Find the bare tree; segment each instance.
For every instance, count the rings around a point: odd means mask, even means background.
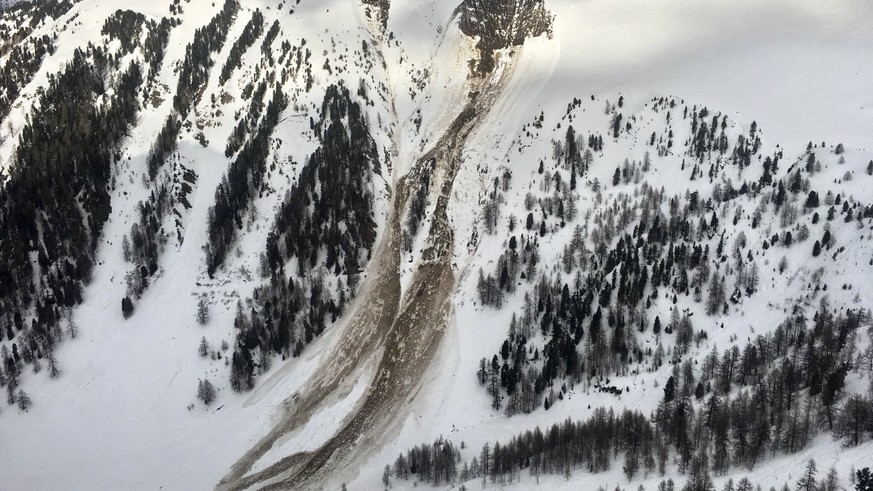
[[[75,339],[78,334],[78,327],[73,320],[72,316],[68,317],[67,334],[72,338],[70,339]]]
[[[50,378],[56,378],[60,373],[55,356],[54,357],[53,351],[48,351],[47,356],[47,366],[49,373]]]

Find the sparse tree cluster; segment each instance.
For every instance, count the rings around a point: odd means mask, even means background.
[[[215,205],[209,209],[208,226],[208,242],[206,246],[208,272],[211,277],[223,263],[229,249],[243,223],[244,216],[249,207],[253,198],[261,189],[264,183],[272,133],[279,121],[279,116],[288,104],[282,90],[277,87],[254,136],[246,144],[231,164],[215,193]]]
[[[709,161],[708,175],[714,184],[710,198],[695,190],[670,196],[643,180],[653,165],[647,152],[641,163],[627,161],[615,171],[615,184],[636,184],[633,196],[619,192],[603,204],[598,194],[596,206],[563,249],[557,265],[543,265],[538,279],[522,270],[521,275],[538,286],[526,292],[521,311],[513,317],[506,340],[490,364],[498,375],[498,390],[484,380],[495,408],[503,406],[508,414],[527,412],[562,399],[567,385],[603,379],[611,373],[624,374],[633,364],[647,362],[656,370],[670,355],[674,361],[707,338],[707,331],[694,328],[689,310],[679,308],[679,300],[702,303],[704,312],[716,319],[758,291],[761,280],[760,258],[775,247],[788,248],[809,238],[819,220],[816,213],[808,223],[797,224],[800,193],[805,193],[807,211],[820,207],[819,193],[810,189],[806,173],[816,172],[816,164],[794,170],[783,179],[776,179],[781,151],[771,156],[760,156],[760,139],[756,124],[730,142],[724,115],[711,116],[706,108],[685,107],[682,114],[673,99],[653,99],[654,111],[681,114],[693,137],[685,143],[692,157],[691,177],[708,174],[700,169]],[[516,285],[517,249],[526,250],[533,241],[522,236],[525,246],[518,249],[514,230],[510,224],[508,250],[500,255],[495,273],[480,272],[477,288],[481,304],[500,307]],[[524,203],[529,212],[524,228],[543,237],[563,226],[572,200],[562,202],[528,193]],[[570,126],[566,141],[554,144],[555,173],[540,162],[540,190],[547,192],[569,180],[564,172],[574,167],[573,146],[580,143]],[[841,209],[846,221],[873,218],[873,207],[829,193],[823,201],[830,209],[828,221]],[[737,227],[744,222],[754,230],[771,217],[783,228],[756,247],[747,239],[745,230],[728,235],[727,223]],[[739,188],[719,174],[727,165],[742,170],[751,166],[754,159],[763,165],[760,179],[741,182]],[[656,335],[672,335],[673,343],[644,350],[637,345],[635,332],[646,332],[651,326]],[[671,321],[662,325],[657,316],[653,327],[649,312],[660,296],[671,299]],[[840,253],[827,224],[823,234],[813,247],[815,256],[828,249]],[[785,256],[772,260],[781,273],[790,267]],[[550,225],[548,217],[557,208],[561,223]],[[758,206],[749,212],[743,209],[747,200]],[[806,159],[813,157],[816,149],[810,143]],[[601,192],[596,182],[588,182],[594,192]],[[577,103],[567,107],[569,119]],[[810,284],[816,293],[825,286]],[[559,392],[553,385],[556,381],[563,387]],[[654,132],[650,144],[659,139]]]
[[[6,57],[0,69],[0,120],[5,118],[22,89],[27,86],[41,66],[44,57],[54,53],[55,49],[52,39],[47,35],[35,37],[16,45]]]
[[[254,43],[260,37],[263,32],[264,26],[264,17],[262,12],[258,9],[256,9],[240,36],[234,43],[222,69],[219,78],[219,82],[222,86],[229,79],[233,71],[241,66],[241,57]]]
[[[34,31],[48,22],[49,18],[56,20],[68,12],[75,3],[69,0],[47,0],[38,2],[23,2],[11,3],[7,10],[0,8],[0,20],[5,21],[0,23],[0,57],[5,57],[4,62],[0,69],[0,121],[5,118],[23,88],[28,85],[41,66],[44,57],[55,52],[54,41],[49,35],[31,36]]]
[[[122,250],[125,261],[133,263],[134,267],[126,274],[127,294],[134,299],[138,299],[150,284],[150,279],[158,270],[159,257],[170,236],[163,222],[178,203],[189,209],[191,206],[187,199],[197,181],[197,175],[174,159],[174,169],[182,171],[178,174],[169,175],[164,179],[156,180],[159,171],[176,148],[181,125],[175,113],[168,118],[147,158],[148,173],[151,180],[157,183],[147,199],[137,204],[137,220],[132,224],[129,235],[125,235],[122,240]]]
[[[204,27],[197,29],[192,42],[187,46],[185,56],[178,75],[178,85],[174,99],[174,107],[181,116],[186,117],[192,105],[197,103],[202,90],[208,80],[210,69],[214,62],[211,57],[213,53],[220,51],[225,42],[228,31],[239,9],[239,3],[235,0],[226,0],[220,12]]]
[[[131,53],[139,46],[141,38],[142,31],[146,18],[143,14],[129,10],[123,10],[119,9],[106,19],[101,30],[102,35],[107,36],[111,39],[120,41],[122,53]]]

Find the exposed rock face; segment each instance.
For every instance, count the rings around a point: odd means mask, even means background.
[[[543,35],[551,35],[553,15],[546,9],[543,0],[464,0],[457,9],[455,15],[459,16],[459,26],[463,33],[469,36],[478,38],[477,47],[480,53],[480,59],[473,68],[480,76],[489,73],[494,67],[494,52],[501,49],[523,45],[526,39]]]
[[[389,15],[390,4],[390,0],[361,0],[365,7],[365,11],[368,18],[377,21],[383,33],[387,28],[387,23]]]

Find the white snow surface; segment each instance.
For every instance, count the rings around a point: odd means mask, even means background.
[[[81,335],[58,345],[61,378],[51,381],[44,373],[23,375],[24,387],[35,403],[24,415],[11,406],[0,406],[0,474],[5,490],[211,489],[243,453],[273,426],[282,402],[300,388],[342,331],[343,318],[306,349],[301,359],[276,360],[271,371],[259,377],[253,392],[237,394],[228,388],[226,363],[196,356],[201,335],[216,349],[223,339],[232,343],[235,302],[251,295],[258,262],[274,210],[315,144],[308,126],[326,86],[341,79],[354,92],[363,77],[373,94],[383,82],[393,103],[366,108],[379,146],[393,156],[394,176],[401,175],[452,120],[465,97],[466,59],[473,47],[450,21],[455,4],[434,0],[393,0],[388,28],[396,41],[381,40],[387,68],[368,71],[349,65],[349,71],[327,75],[320,68],[334,40],[337,53],[358,50],[362,41],[376,38],[355,0],[245,1],[212,73],[206,94],[219,92],[217,73],[233,42],[256,7],[265,12],[267,30],[275,18],[283,24],[279,42],[305,39],[313,53],[316,89],[298,94],[299,114],[289,105],[273,138],[284,141],[271,158],[298,163],[269,178],[278,192],[258,200],[258,215],[221,276],[208,281],[203,258],[207,210],[229,162],[223,148],[244,100],[232,103],[203,130],[210,144],[204,149],[184,130],[179,154],[199,174],[181,244],[170,243],[160,261],[161,273],[140,301],[134,317],[123,321],[119,307],[129,266],[121,259],[121,237],[129,231],[136,203],[148,195],[141,183],[147,152],[172,106],[174,67],[197,29],[222,6],[197,0],[184,3],[183,24],[173,30],[159,81],[167,85],[162,105],[144,110],[124,147],[125,164],[113,197],[113,213],[104,230],[93,280],[74,316]],[[873,5],[867,0],[719,0],[708,2],[689,0],[549,0],[556,22],[553,38],[536,38],[510,54],[516,60],[509,86],[479,132],[471,137],[453,193],[450,216],[456,229],[456,272],[461,272],[455,299],[455,313],[432,371],[401,430],[360,469],[345,469],[339,477],[353,489],[381,489],[382,468],[410,447],[443,436],[466,443],[468,459],[485,443],[534,427],[587,416],[589,406],[653,410],[662,391],[654,385],[669,369],[614,380],[615,385],[632,387],[622,398],[576,388],[562,404],[509,418],[489,407],[489,398],[474,378],[479,359],[496,353],[523,293],[520,289],[500,312],[476,305],[475,271],[493,268],[506,237],[482,237],[479,211],[483,188],[507,165],[516,177],[506,207],[522,217],[524,194],[540,158],[551,153],[551,140],[564,134],[556,126],[575,96],[585,103],[573,125],[605,132],[608,120],[601,107],[623,94],[628,113],[644,114],[651,97],[668,95],[725,112],[736,126],[757,122],[770,149],[781,144],[789,162],[801,155],[808,141],[846,144],[848,165],[860,177],[873,152]],[[29,101],[50,74],[57,72],[75,48],[99,39],[104,18],[122,7],[156,18],[167,15],[169,2],[83,0],[59,22],[58,51],[47,59],[20,99]],[[726,331],[710,330],[710,341],[698,353],[728,346],[729,333],[740,338],[775,327],[785,317],[784,302],[803,296],[803,285],[761,268],[766,289],[725,319]],[[873,443],[848,450],[822,435],[802,453],[767,460],[746,475],[765,486],[793,483],[806,458],[815,458],[821,470],[835,464],[843,477],[873,454]],[[363,376],[305,427],[278,445],[255,465],[255,471],[295,451],[310,450],[329,437],[364,393],[369,377]],[[628,484],[618,464],[604,474],[542,477],[539,489],[594,489],[599,485],[654,488],[660,477]],[[864,306],[873,306],[873,291],[857,288],[869,283],[869,240],[863,260],[845,256],[828,274],[833,281],[854,284]],[[592,173],[605,183],[624,156],[643,157],[635,142],[610,143],[609,158],[596,158]],[[14,149],[14,137],[30,110],[29,103],[17,106],[0,132],[0,169],[6,166]],[[260,39],[244,58],[244,65],[224,88],[237,98],[260,56]],[[541,141],[521,150],[521,126],[542,112],[547,116]],[[194,398],[198,379],[206,377],[218,387],[218,399],[207,409]],[[676,193],[688,186],[654,160],[658,185]],[[571,232],[571,227],[541,246],[544,264],[550,264]],[[199,296],[210,298],[211,321],[203,328],[193,318]],[[869,186],[858,179],[843,184],[846,193],[869,200]],[[787,258],[800,275],[809,248],[805,245]],[[831,154],[827,169],[837,179],[844,173]],[[426,68],[430,75],[422,92],[412,83]],[[388,200],[384,196],[378,205],[380,230]],[[478,248],[466,246],[474,230],[480,230]],[[536,487],[527,475],[513,490]],[[591,207],[591,197],[582,195],[579,212]],[[412,123],[419,109],[424,123],[418,132]],[[208,97],[204,97],[197,115],[208,115]],[[414,486],[412,481],[394,481],[395,489]],[[665,298],[661,318],[670,318]]]

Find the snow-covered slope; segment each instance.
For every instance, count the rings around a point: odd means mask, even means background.
[[[17,86],[0,86],[0,180],[5,183],[4,207],[16,206],[15,188],[27,179],[33,123],[46,118],[51,82],[81,52],[103,82],[82,96],[86,106],[109,110],[131,62],[142,67],[135,116],[106,151],[106,221],[95,226],[88,187],[72,188],[77,213],[65,216],[90,238],[73,267],[51,247],[53,210],[32,216],[38,225],[19,248],[12,231],[31,230],[4,213],[2,254],[26,258],[28,276],[10,259],[0,267],[0,345],[5,346],[3,381],[17,403],[23,390],[33,404],[0,406],[0,478],[9,489],[139,489],[382,488],[383,469],[412,446],[444,437],[464,445],[458,457],[469,462],[486,443],[504,443],[521,431],[589,417],[598,406],[655,413],[674,366],[651,362],[657,346],[676,351],[675,336],[642,330],[627,337],[641,357],[603,373],[563,374],[536,395],[536,407],[508,417],[505,390],[500,410],[477,379],[481,359],[498,355],[528,297],[590,274],[616,274],[602,269],[624,235],[636,237],[651,194],[663,193],[657,207],[667,221],[673,196],[682,210],[690,196],[713,207],[688,219],[718,224],[694,242],[713,251],[709,260],[730,286],[714,313],[689,288],[647,286],[629,318],[668,324],[673,311],[692,314],[695,331],[706,332],[684,355],[702,381],[705,357],[772,332],[787,319],[813,316],[825,296],[835,314],[873,308],[870,191],[873,150],[873,6],[864,0],[816,1],[566,0],[435,1],[269,0],[229,2],[51,1],[0,12],[0,63]],[[797,452],[769,451],[753,469],[736,463],[715,482],[746,476],[765,487],[794,483],[811,457],[824,469],[834,465],[847,488],[850,469],[869,465],[870,441],[848,448],[825,431]],[[656,487],[666,476],[684,484],[678,465],[629,479],[618,460],[605,472],[533,477],[526,468],[502,487],[575,489]],[[478,272],[500,278],[500,257],[515,241],[537,243],[535,272],[501,287],[501,306],[483,305]],[[715,117],[726,147],[696,154],[698,125]],[[867,393],[872,373],[855,363],[838,400]],[[760,272],[754,291],[729,300],[753,263]],[[572,126],[587,172],[570,165],[566,134]],[[724,190],[764,181],[764,160],[779,157],[766,185],[736,195]],[[536,325],[526,346],[544,354],[552,335]],[[81,289],[81,302],[66,299],[58,284],[66,272]],[[584,365],[592,364],[587,320],[576,348]],[[871,346],[866,323],[855,333],[853,358]],[[216,395],[208,405],[198,399],[198,380],[210,380]],[[457,475],[443,485],[478,487],[483,478]],[[745,166],[736,164],[738,147],[757,140]],[[393,488],[412,488],[422,476],[404,479],[391,473]],[[781,180],[789,190],[783,206],[770,204]],[[32,188],[69,191],[56,177]],[[815,257],[810,252],[826,232],[832,241]],[[620,396],[597,390],[594,383],[625,388]],[[809,190],[818,191],[821,206],[805,207]],[[43,42],[52,45],[43,56],[28,56]],[[56,377],[45,366],[50,358],[58,364]],[[34,277],[32,289],[12,280]],[[619,311],[613,298],[603,310]]]

